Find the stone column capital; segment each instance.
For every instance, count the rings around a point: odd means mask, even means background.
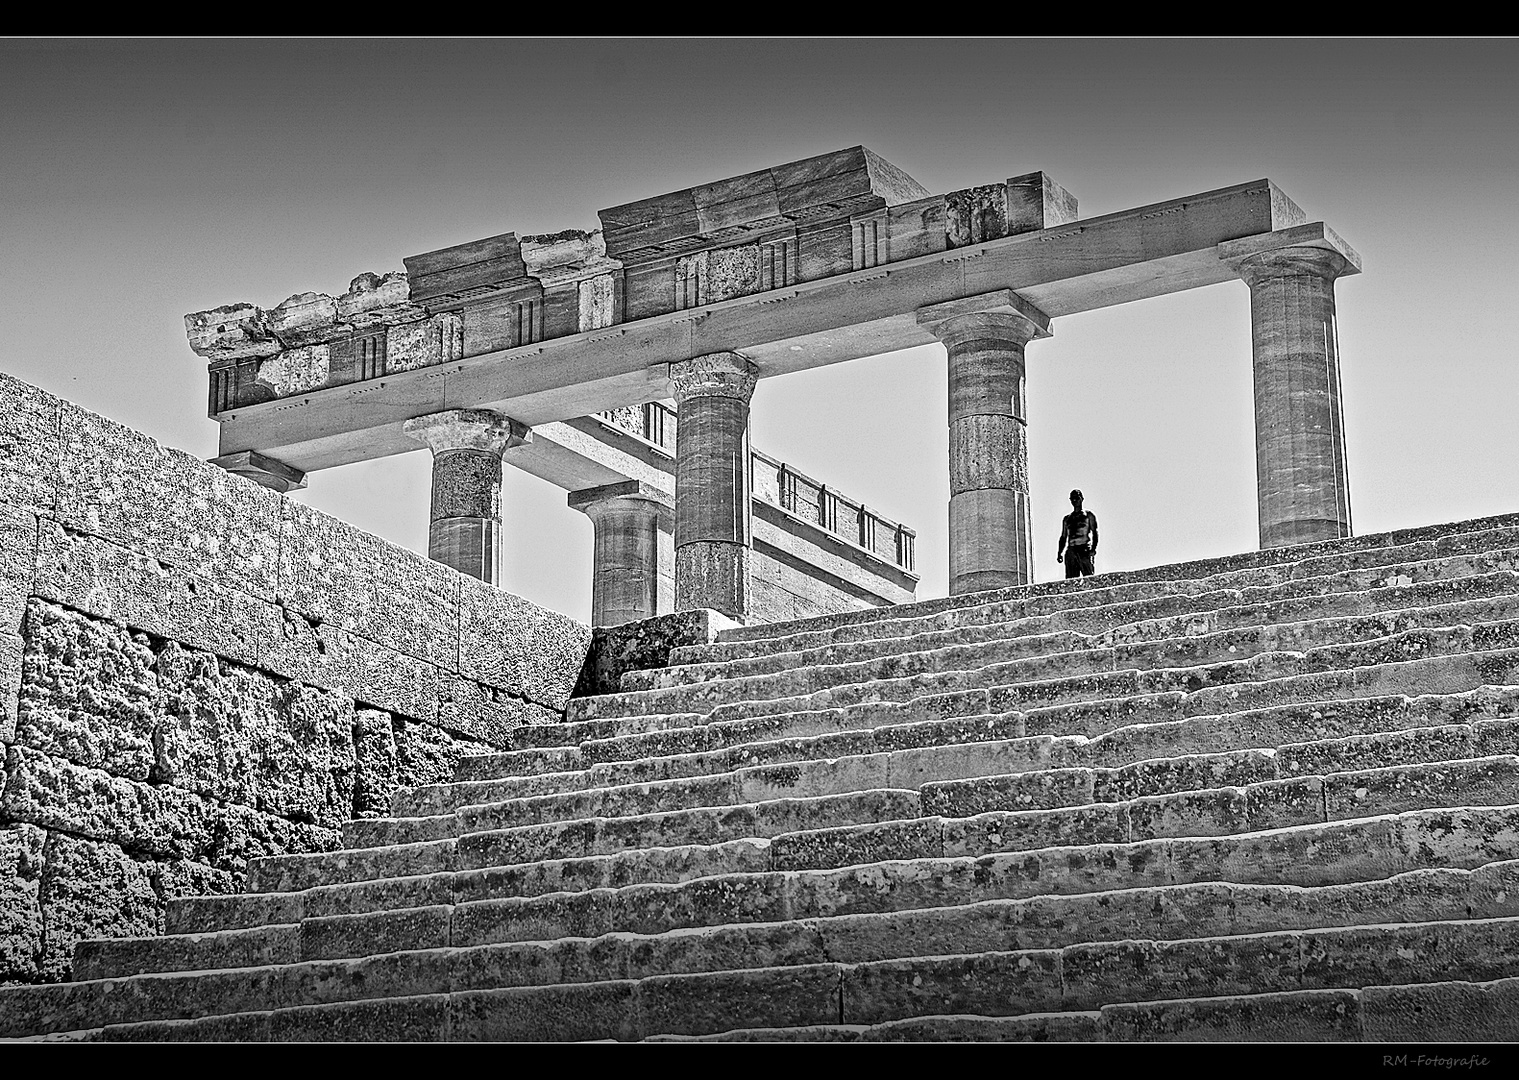
[[[1233,269],[1250,287],[1271,279],[1308,275],[1332,281],[1352,269],[1351,263],[1339,252],[1315,247],[1284,247],[1247,256],[1230,262]]]
[[[1022,348],[1030,340],[1052,336],[1050,317],[1011,290],[1004,289],[920,308],[916,313],[917,322],[947,345],[978,338],[996,338]]]
[[[1217,255],[1252,287],[1263,281],[1284,277],[1313,276],[1331,282],[1340,277],[1361,272],[1360,255],[1323,222],[1315,222],[1221,243],[1217,248]]]
[[[678,406],[691,398],[732,398],[748,403],[757,384],[758,372],[757,366],[740,354],[729,352],[719,352],[669,364],[669,377]]]
[[[591,516],[598,512],[623,506],[645,505],[649,510],[673,511],[674,500],[671,494],[643,481],[628,480],[607,485],[573,491],[567,495],[567,505]]]
[[[413,440],[426,445],[436,454],[446,451],[471,450],[501,455],[508,449],[530,443],[531,428],[500,413],[481,409],[445,410],[407,420],[403,426],[404,433]]]

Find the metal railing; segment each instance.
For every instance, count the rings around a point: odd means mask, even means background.
[[[757,497],[810,522],[890,563],[912,573],[915,569],[915,530],[884,516],[769,455],[751,450],[751,489]],[[673,453],[677,434],[676,410],[658,401],[597,414],[598,418]]]

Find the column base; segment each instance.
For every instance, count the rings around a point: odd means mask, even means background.
[[[751,592],[750,569],[751,548],[746,545],[720,541],[693,541],[675,548],[676,611],[684,611],[708,608],[740,621],[746,621]]]

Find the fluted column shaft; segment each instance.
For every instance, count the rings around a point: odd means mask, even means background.
[[[532,436],[528,427],[490,410],[451,410],[408,420],[404,426],[406,435],[430,447],[433,455],[429,557],[466,574],[497,586],[500,581],[502,455],[510,448],[527,443]]]
[[[677,404],[677,436],[674,541],[676,611],[711,608],[740,621],[747,617],[751,599],[750,561],[752,548],[748,426],[750,402],[757,380],[755,366],[737,353],[715,353],[670,365],[670,378]]]
[[[672,504],[668,495],[636,480],[570,493],[569,505],[589,515],[595,529],[591,625],[605,628],[660,615],[661,579],[669,577],[669,569],[663,565],[659,530],[660,516],[669,513]]]
[[[949,532],[949,590],[951,595],[1027,584],[1033,575],[1024,394],[1026,343],[1043,329],[1027,317],[1013,311],[962,314],[930,326],[948,351],[950,471]]]
[[[1264,549],[1352,535],[1340,382],[1334,281],[1350,264],[1335,251],[1312,247],[1289,247],[1250,256],[1234,264],[1251,289],[1251,308],[1260,547]]]

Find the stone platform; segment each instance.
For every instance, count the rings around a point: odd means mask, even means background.
[[[1519,1038],[1519,514],[772,625],[726,628],[712,644],[674,650],[668,668],[627,673],[617,693],[570,700],[566,722],[518,728],[510,749],[460,761],[452,782],[398,791],[390,817],[347,822],[341,850],[252,859],[245,893],[171,900],[164,937],[80,942],[72,982],[0,989],[0,1037],[96,1040],[495,1039],[1132,1040],[1508,1040]]]

